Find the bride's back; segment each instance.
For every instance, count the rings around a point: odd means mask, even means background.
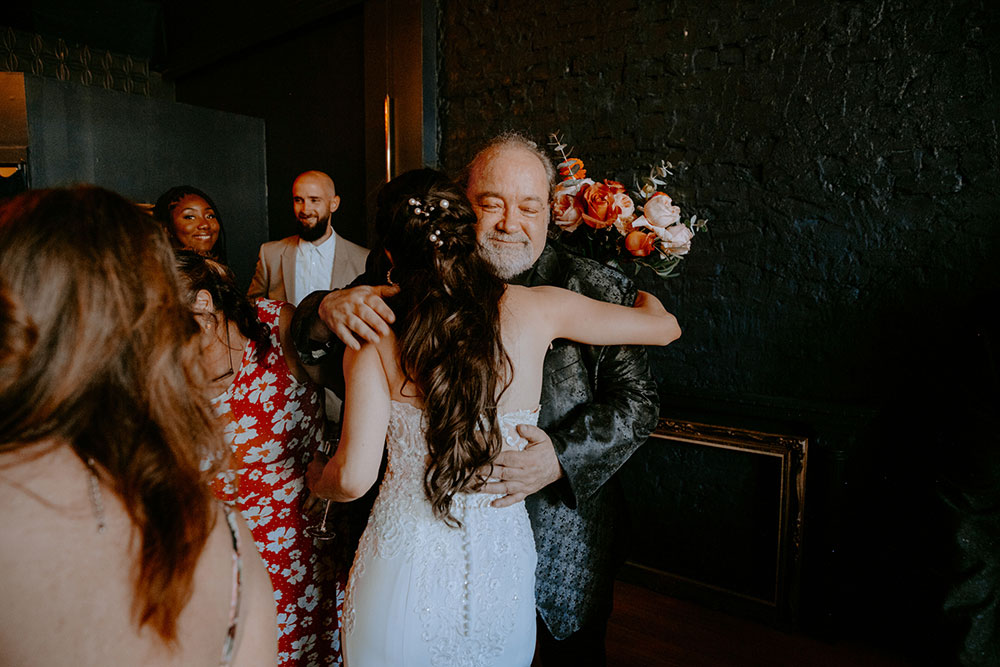
[[[497,405],[498,414],[533,409],[538,406],[541,391],[543,362],[550,342],[544,326],[545,314],[539,307],[539,302],[530,288],[509,285],[500,300],[500,313],[499,330],[503,348],[510,363],[508,373],[500,378],[495,390],[500,396]],[[412,382],[402,370],[398,340],[393,334],[385,337],[377,344],[387,377],[392,400],[422,407],[423,403]],[[469,331],[469,335],[474,337],[478,333]],[[462,363],[461,359],[455,358],[454,363]]]

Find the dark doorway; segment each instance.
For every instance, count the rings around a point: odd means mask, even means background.
[[[297,174],[310,168],[324,171],[334,179],[342,205],[332,220],[337,232],[347,238],[367,246],[365,217],[364,17],[361,3],[313,21],[240,52],[179,76],[176,80],[176,101],[264,118],[266,126],[266,150],[269,238],[273,240],[297,233],[291,206],[291,184]]]

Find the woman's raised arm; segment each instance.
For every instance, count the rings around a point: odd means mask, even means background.
[[[340,442],[332,458],[324,466],[318,458],[310,464],[307,474],[307,482],[311,491],[318,496],[340,502],[347,502],[362,497],[376,481],[383,451],[390,411],[390,395],[388,383],[378,350],[374,344],[366,344],[358,351],[347,349],[344,355],[344,369],[346,388],[344,415]]]
[[[542,308],[542,320],[549,326],[552,339],[562,338],[589,345],[667,345],[681,336],[681,330],[675,317],[667,311],[655,296],[647,292],[639,291],[634,306],[622,306],[593,299],[572,291],[552,286],[530,288],[536,307]]]

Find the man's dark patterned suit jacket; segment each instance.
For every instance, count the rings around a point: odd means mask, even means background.
[[[660,406],[644,346],[588,346],[558,339],[545,357],[539,425],[551,438],[566,477],[525,499],[539,555],[536,576],[536,605],[554,637],[564,638],[588,623],[605,620],[611,611],[613,583],[625,515],[621,489],[615,474],[655,427]],[[598,299],[621,304],[633,304],[637,290],[623,274],[600,264],[546,247],[533,268],[514,282],[531,286],[555,285]]]

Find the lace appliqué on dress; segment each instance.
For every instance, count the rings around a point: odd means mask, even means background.
[[[417,600],[410,603],[421,622],[422,634],[434,665],[490,665],[503,651],[509,639],[517,607],[523,606],[524,577],[531,577],[527,590],[533,590],[535,552],[530,524],[523,502],[507,508],[494,508],[488,503],[500,496],[474,493],[455,496],[451,511],[463,526],[454,529],[435,517],[422,487],[427,454],[422,409],[393,401],[387,436],[388,466],[358,551],[345,600],[345,626],[350,633],[356,620],[353,596],[354,582],[364,574],[366,564],[374,559],[402,557],[412,565]],[[537,423],[538,409],[508,413],[499,418],[506,449],[523,449],[527,442],[516,434],[516,424]]]

